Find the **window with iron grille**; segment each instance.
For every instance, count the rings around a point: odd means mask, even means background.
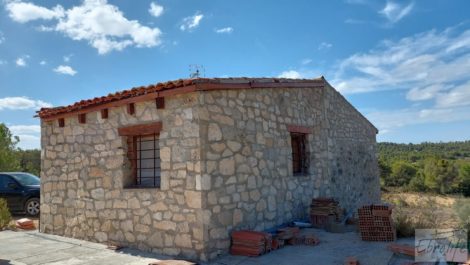
[[[150,135],[128,136],[128,157],[130,161],[133,186],[136,187],[154,187],[159,188],[161,179],[160,157],[159,140],[159,134],[154,134]]]
[[[308,159],[306,147],[306,134],[302,133],[297,133],[291,132],[291,137],[292,159],[292,166],[294,175],[302,175],[308,173]]]
[[[159,145],[159,136],[162,129],[162,122],[154,122],[147,124],[141,124],[118,128],[118,133],[127,140],[127,154],[128,160],[125,164],[125,176],[123,180],[123,183],[126,188],[140,187],[149,188],[161,188],[160,150]]]

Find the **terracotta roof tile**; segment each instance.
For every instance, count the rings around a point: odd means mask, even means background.
[[[36,114],[41,118],[50,118],[57,115],[69,113],[85,109],[90,107],[112,102],[153,93],[191,86],[193,85],[202,87],[198,90],[204,90],[204,84],[210,84],[215,85],[220,84],[222,89],[224,89],[222,85],[239,84],[248,84],[252,87],[263,87],[262,84],[269,88],[269,84],[285,85],[287,88],[291,84],[296,83],[318,85],[323,85],[325,81],[323,77],[312,79],[299,79],[277,78],[260,78],[238,77],[232,77],[228,78],[207,78],[185,79],[181,79],[154,84],[146,86],[135,87],[130,89],[108,94],[107,96],[96,97],[92,99],[82,100],[67,106],[61,106],[50,108],[41,108]],[[254,84],[258,84],[259,86],[253,85]]]

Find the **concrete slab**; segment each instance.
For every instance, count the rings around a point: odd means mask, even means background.
[[[303,245],[295,246],[288,246],[259,257],[244,257],[227,255],[218,259],[211,264],[216,265],[275,265],[293,265],[291,264],[302,265],[322,264],[329,265],[343,265],[347,256],[356,256],[361,265],[387,265],[393,253],[386,249],[388,242],[370,242],[362,241],[356,232],[341,233],[330,233],[320,229],[309,229],[314,235],[320,239],[320,244],[313,246],[307,246]],[[414,244],[414,239],[399,239],[398,243]]]
[[[106,249],[105,245],[86,241],[51,235],[39,233],[36,231],[24,232],[1,231],[0,236],[0,265],[12,264],[25,265],[34,264],[65,265],[111,265],[120,264],[143,265],[153,261],[164,260],[173,258],[128,248],[124,248],[118,252]],[[310,229],[320,240],[320,244],[316,246],[288,246],[259,257],[249,257],[225,255],[208,264],[210,265],[289,265],[293,264],[300,265],[322,264],[329,265],[342,265],[347,256],[356,256],[361,265],[386,265],[392,256],[391,252],[386,249],[388,242],[366,242],[361,240],[356,232],[352,232],[340,234],[331,233],[318,229]],[[413,239],[400,239],[399,243],[414,244]]]
[[[172,258],[146,252],[131,250],[125,248],[118,252],[106,249],[105,245],[69,238],[51,235],[43,234],[36,231],[28,232],[1,231],[0,234],[0,265],[13,264],[25,265],[34,264],[77,265],[87,264],[94,265],[102,265],[129,264],[134,265],[148,264],[151,262]]]

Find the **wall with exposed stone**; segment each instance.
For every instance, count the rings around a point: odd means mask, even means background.
[[[201,207],[202,194],[200,190],[200,143],[198,117],[198,93],[167,97],[164,109],[156,109],[154,101],[135,104],[135,115],[126,114],[126,106],[109,108],[109,119],[101,119],[100,111],[87,113],[86,124],[79,124],[76,115],[65,119],[65,127],[59,128],[57,121],[41,123],[42,130],[41,213],[40,231],[42,232],[99,242],[129,246],[157,253],[204,260],[203,217]],[[161,189],[124,189],[124,182],[127,173],[126,140],[118,135],[118,128],[133,125],[150,123],[162,120],[163,126],[159,143],[161,151]]]
[[[328,129],[328,139],[327,143],[328,157],[328,162],[327,175],[329,176],[328,187],[329,191],[341,204],[341,206],[351,211],[365,204],[380,203],[380,188],[376,144],[376,137],[377,129],[360,113],[339,93],[327,83],[325,88],[326,96],[325,100],[326,112],[325,122]]]
[[[275,88],[203,91],[165,97],[165,109],[156,109],[154,101],[136,103],[136,115],[127,114],[125,106],[109,109],[109,119],[102,119],[99,112],[88,112],[86,124],[79,124],[76,115],[65,119],[65,127],[60,128],[56,122],[42,122],[41,223],[39,231],[98,242],[119,244],[163,254],[201,260],[212,259],[228,251],[230,243],[229,235],[232,230],[247,229],[263,230],[299,218],[306,218],[312,197],[331,196],[339,200],[342,206],[350,210],[363,203],[377,202],[380,196],[375,149],[375,128],[334,89],[327,85],[314,88]],[[126,154],[126,139],[117,135],[119,127],[151,123],[161,120],[163,127],[159,140],[162,174],[161,189],[125,189],[124,185],[129,169]],[[293,177],[290,136],[287,125],[298,125],[311,128],[313,132],[306,137],[309,165],[308,174]]]
[[[230,231],[244,229],[264,230],[298,218],[306,218],[312,197],[325,196],[334,197],[340,201],[342,206],[350,210],[363,202],[378,202],[379,189],[375,151],[375,137],[376,129],[366,120],[337,92],[329,86],[324,88],[277,88],[219,91],[205,92],[202,98],[201,123],[201,159],[206,163],[201,177],[207,180],[203,189],[207,191],[207,196],[203,196],[203,205],[208,217],[204,230],[208,232],[208,255],[211,259],[221,254],[226,253],[230,245]],[[309,173],[301,176],[293,176],[290,135],[287,125],[299,125],[311,128],[313,132],[307,137],[307,153],[309,157]]]

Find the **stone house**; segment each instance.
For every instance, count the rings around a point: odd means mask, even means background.
[[[238,78],[203,78],[172,81],[123,91],[89,100],[84,100],[68,106],[42,109],[38,112],[41,122],[42,169],[41,174],[41,232],[106,243],[112,243],[164,254],[207,261],[227,252],[230,244],[230,231],[242,229],[264,230],[306,215],[312,197],[327,196],[335,197],[345,209],[353,210],[362,204],[379,202],[380,195],[375,140],[377,129],[337,92],[323,77],[316,79]]]

